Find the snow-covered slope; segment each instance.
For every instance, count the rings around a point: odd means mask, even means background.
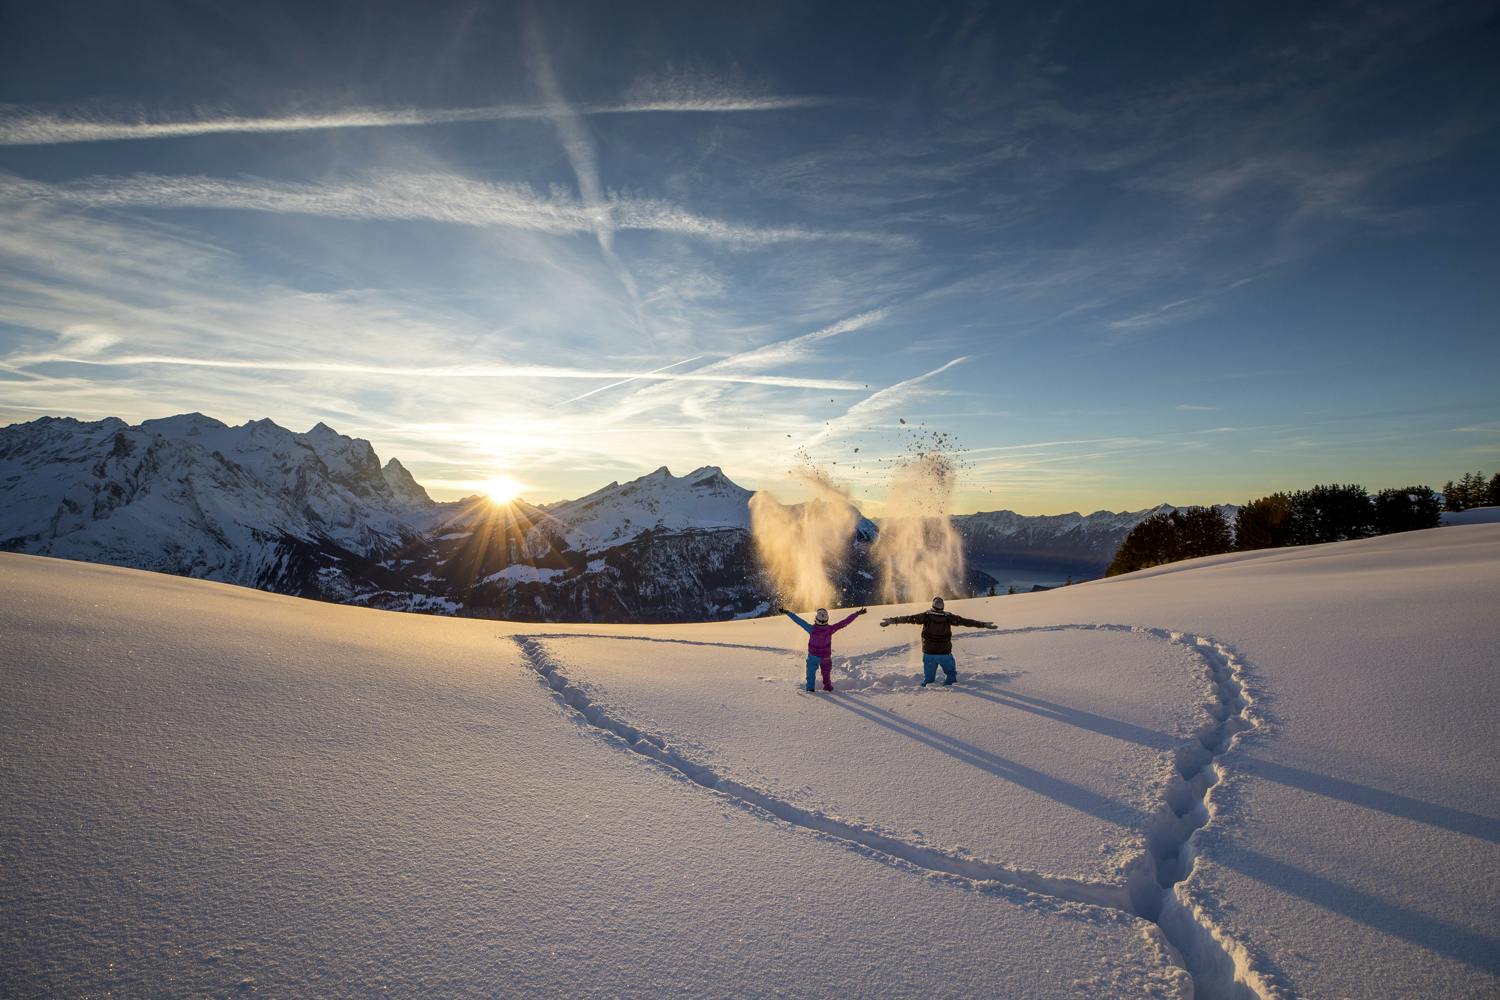
[[[565,526],[566,540],[572,548],[588,551],[601,550],[632,541],[646,533],[749,528],[748,501],[752,493],[729,480],[718,467],[702,467],[682,477],[674,477],[665,465],[650,474],[623,485],[615,482],[582,498],[546,507],[548,513]]]
[[[1443,512],[1440,519],[1444,525],[1489,524],[1500,523],[1500,507],[1480,507],[1458,512]]]
[[[1494,996],[1500,988],[1500,738],[1494,653],[1500,639],[1500,526],[1476,525],[1191,561],[1049,593],[954,603],[961,614],[999,620],[1000,630],[959,634],[957,687],[918,690],[911,627],[878,628],[879,610],[837,635],[834,696],[800,692],[802,632],[784,619],[660,627],[532,626],[382,614],[83,564],[0,554],[0,632],[7,636],[0,704],[0,994],[185,993],[699,996],[1188,996],[1190,966],[1199,997]]]
[[[407,520],[433,503],[396,462],[382,469],[368,441],[343,437],[321,423],[303,435],[260,419],[234,428],[195,412],[132,426],[113,418],[92,422],[52,417],[0,429],[0,548],[118,564],[296,593],[316,593],[319,574],[343,575],[338,563],[394,551],[415,537]]]
[[[1111,911],[934,877],[894,859],[876,859],[717,794],[628,752],[555,702],[510,626],[340,607],[123,569],[0,554],[0,629],[8,646],[0,681],[0,995],[592,997],[1046,996],[1174,996],[1175,973],[1136,921]]]

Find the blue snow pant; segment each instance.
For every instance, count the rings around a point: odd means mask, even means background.
[[[956,662],[952,653],[946,654],[923,654],[924,685],[933,683],[938,667],[941,666],[945,674],[944,685],[952,685],[956,679]]]
[[[831,668],[832,664],[831,657],[820,657],[814,654],[808,654],[806,661],[806,691],[815,691],[815,682],[817,671],[821,668],[824,689],[829,691],[833,690],[831,683]]]

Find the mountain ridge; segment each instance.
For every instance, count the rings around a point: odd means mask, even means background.
[[[263,417],[234,427],[195,411],[131,424],[113,416],[93,422],[54,416],[0,428],[0,549],[131,566],[333,601],[401,610],[527,620],[689,621],[761,614],[777,600],[760,570],[750,532],[749,499],[753,495],[712,464],[675,477],[666,465],[631,481],[616,481],[575,499],[536,506],[520,499],[502,507],[482,498],[435,502],[395,456],[382,464],[369,441],[341,434],[322,421],[300,434]],[[953,517],[974,566],[1015,552],[1103,567],[1128,528],[1165,505],[1139,512],[1101,512],[1030,518],[1006,510]],[[879,524],[862,516],[836,583],[846,604],[873,600],[876,576],[869,552]],[[981,593],[997,581],[980,570],[970,573],[966,589]]]

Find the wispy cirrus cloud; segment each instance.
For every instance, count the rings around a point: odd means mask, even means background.
[[[1157,439],[1125,436],[1052,440],[1010,445],[972,448],[965,453],[971,455],[996,454],[1056,449],[1085,445],[1106,445],[1112,447],[1131,447],[1161,443]]]
[[[755,474],[757,456],[746,439],[763,436],[767,416],[789,397],[864,395],[865,383],[794,369],[683,371],[693,363],[626,348],[610,336],[623,319],[618,301],[589,297],[588,252],[550,256],[545,238],[526,236],[514,261],[525,272],[507,276],[492,292],[511,309],[535,310],[511,329],[496,326],[474,300],[456,304],[396,270],[357,287],[312,293],[250,273],[246,261],[173,225],[62,210],[36,202],[0,214],[0,269],[10,275],[0,296],[0,423],[44,413],[137,420],[195,408],[233,422],[269,415],[294,427],[322,421],[372,439],[382,455],[399,454],[423,481],[457,480],[499,468],[524,469],[554,497],[585,492],[603,481],[651,469],[669,455],[693,455],[697,465],[739,456],[740,474]],[[670,384],[695,405],[620,421],[602,420],[595,410],[559,410],[556,396],[615,382]],[[558,349],[541,355],[534,346],[544,340]],[[786,422],[787,430],[804,430],[806,419]],[[486,236],[475,247],[497,245]]]
[[[136,141],[235,133],[280,133],[362,128],[418,127],[477,122],[552,119],[559,110],[549,102],[445,108],[394,108],[360,107],[314,112],[291,112],[278,115],[196,114],[167,119],[148,115],[144,110],[131,114],[111,114],[80,109],[61,112],[45,112],[13,106],[0,111],[0,147],[117,141]],[[643,94],[637,99],[622,102],[585,104],[569,110],[581,116],[680,113],[692,114],[766,112],[814,108],[832,103],[828,98],[699,92],[683,94]]]
[[[805,447],[811,447],[833,438],[866,429],[879,417],[909,404],[915,395],[927,391],[924,386],[942,374],[968,361],[969,357],[957,357],[937,368],[881,389],[854,404],[842,415],[828,422],[803,443]]]
[[[646,371],[615,369],[589,369],[542,365],[386,365],[294,360],[282,358],[228,359],[159,354],[127,354],[113,355],[81,352],[76,354],[58,353],[21,354],[0,358],[0,366],[19,372],[44,364],[68,364],[122,367],[158,366],[402,377],[471,379],[560,379],[587,380],[606,379],[698,382],[721,384],[740,384],[853,392],[863,384],[839,379],[816,379],[787,376],[698,372],[679,373],[663,368]]]
[[[697,369],[701,375],[726,375],[766,370],[773,367],[790,365],[803,361],[810,356],[815,345],[839,336],[877,325],[889,315],[890,309],[880,308],[844,318],[812,332],[770,343],[725,357]],[[605,419],[614,424],[630,419],[655,408],[673,403],[685,412],[690,412],[704,401],[699,396],[679,394],[681,387],[659,384],[643,386],[628,394],[612,406]],[[625,383],[617,382],[574,397],[563,404],[576,402]]]
[[[17,202],[36,201],[92,208],[205,208],[305,215],[356,220],[414,220],[484,227],[505,227],[553,234],[604,233],[633,230],[663,232],[709,239],[739,247],[825,240],[881,244],[904,243],[902,238],[878,232],[759,226],[704,217],[661,201],[598,195],[579,200],[554,192],[543,195],[527,185],[480,181],[454,174],[386,171],[356,179],[318,183],[304,183],[145,174],[53,184],[0,176],[0,200]]]
[[[877,325],[890,316],[890,308],[876,308],[841,320],[812,332],[769,344],[725,358],[712,366],[716,370],[742,370],[793,362],[805,357],[811,348],[818,344],[836,337]]]
[[[640,381],[644,378],[648,378],[662,372],[699,360],[699,357],[693,357],[669,364],[653,370],[642,376],[634,376],[617,380],[590,390],[564,401],[560,405],[567,405],[598,394],[611,389]]]
[[[1174,314],[1187,307],[1202,302],[1202,296],[1194,296],[1172,301],[1151,309],[1107,323],[1109,329],[1117,331],[1125,331],[1154,326],[1180,317]]]
[[[539,21],[534,17],[529,20],[526,30],[526,55],[533,81],[551,111],[550,117],[574,173],[581,202],[604,258],[628,294],[638,327],[650,337],[651,333],[635,277],[614,249],[613,240],[615,229],[608,210],[599,170],[597,148],[581,116],[568,102],[553,68]]]

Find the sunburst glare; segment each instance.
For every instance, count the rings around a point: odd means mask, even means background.
[[[522,484],[510,477],[501,475],[487,480],[483,485],[483,489],[493,503],[500,504],[507,504],[516,499],[522,490]]]

